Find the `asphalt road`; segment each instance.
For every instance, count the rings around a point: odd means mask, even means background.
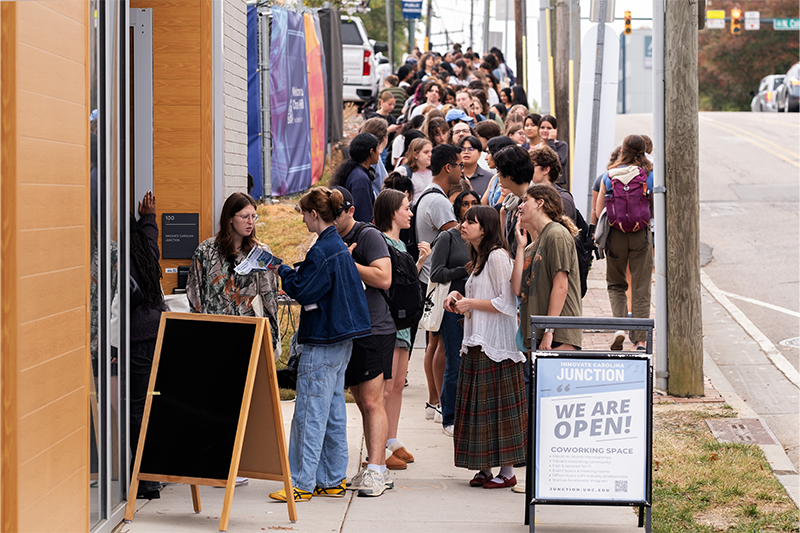
[[[704,312],[714,313],[703,320],[709,326],[705,344],[713,358],[732,382],[736,391],[769,424],[797,468],[798,464],[798,387],[766,357],[761,346],[773,344],[779,354],[775,359],[788,361],[788,368],[800,369],[800,220],[798,206],[800,199],[800,114],[735,113],[700,113],[700,235],[703,272],[752,327],[737,325],[725,310],[704,290]],[[615,138],[619,144],[628,133],[652,133],[652,115],[619,115],[617,119]],[[729,336],[720,335],[717,320],[723,314],[729,332]],[[756,344],[753,339],[765,337],[768,343]]]

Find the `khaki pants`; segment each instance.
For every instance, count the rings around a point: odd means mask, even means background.
[[[617,317],[628,317],[626,292],[628,288],[626,277],[626,269],[629,265],[631,274],[632,304],[631,314],[633,318],[650,318],[651,285],[653,265],[652,246],[652,237],[649,228],[638,232],[626,233],[611,227],[607,243],[607,269],[606,273],[608,293],[613,315]],[[647,336],[645,330],[632,330],[630,336],[633,342],[645,341]]]

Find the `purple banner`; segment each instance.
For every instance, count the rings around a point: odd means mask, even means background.
[[[311,186],[311,157],[308,89],[303,15],[272,7],[273,16],[270,55],[270,99],[273,141],[272,160],[272,173],[273,195],[281,196],[305,190]]]

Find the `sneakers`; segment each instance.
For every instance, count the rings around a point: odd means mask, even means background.
[[[356,490],[360,489],[363,485],[365,475],[368,469],[366,465],[362,465],[361,469],[359,470],[357,474],[353,476],[350,481],[346,482],[346,489]]]
[[[363,475],[361,487],[358,491],[358,496],[365,497],[376,497],[382,495],[386,488],[386,477],[388,474],[388,469],[385,475],[373,470],[367,469]]]
[[[328,497],[340,498],[344,497],[346,493],[345,480],[341,480],[343,481],[338,485],[330,487],[315,487],[313,492],[313,496]]]
[[[437,424],[441,424],[443,421],[440,405],[435,406],[434,422]]]
[[[437,407],[427,402],[426,401],[425,408],[425,419],[428,420],[433,420],[435,416],[436,410],[437,412]]]
[[[454,425],[443,426],[442,432],[446,435],[450,437],[454,437]]]
[[[312,496],[311,492],[306,491],[295,488],[293,488],[294,501],[297,502],[310,500]],[[285,488],[269,494],[270,499],[287,502],[287,498]]]
[[[621,351],[623,347],[624,337],[625,339],[625,334],[623,330],[619,330],[615,332],[614,339],[610,347],[610,350],[615,351]]]
[[[393,489],[394,487],[394,481],[388,469],[387,467],[387,469],[384,473],[383,478],[384,476],[384,484],[386,489]]]

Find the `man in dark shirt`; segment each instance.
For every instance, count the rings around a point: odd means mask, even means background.
[[[576,207],[575,209],[574,199],[571,193],[560,187],[556,182],[561,172],[561,166],[558,154],[551,148],[547,146],[543,146],[532,150],[529,153],[534,166],[534,173],[532,181],[535,184],[548,184],[554,187],[558,192],[562,199],[564,214],[568,216],[578,226]]]

